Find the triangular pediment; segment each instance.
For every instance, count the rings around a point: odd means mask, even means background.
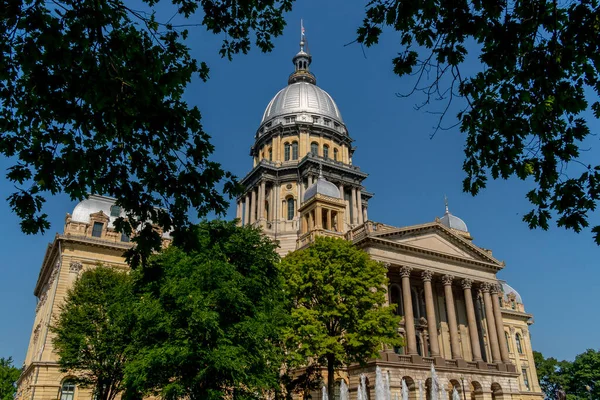
[[[374,234],[377,238],[403,245],[425,250],[429,252],[437,253],[442,256],[450,256],[464,259],[496,264],[501,265],[502,263],[494,258],[490,252],[475,245],[458,234],[438,223],[432,223],[423,225],[405,227]]]

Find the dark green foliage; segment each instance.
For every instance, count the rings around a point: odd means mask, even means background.
[[[12,365],[12,358],[10,357],[6,359],[0,357],[0,400],[13,400],[13,397],[16,392],[16,388],[15,384],[20,375],[20,370]]]
[[[223,213],[228,203],[214,186],[224,180],[224,192],[230,194],[236,191],[236,180],[209,158],[213,150],[208,134],[202,130],[199,109],[188,105],[182,98],[186,85],[195,77],[208,79],[208,66],[193,59],[183,41],[189,34],[187,30],[156,20],[153,9],[157,0],[143,0],[151,11],[146,13],[129,8],[126,1],[62,0],[49,2],[38,0],[3,1],[0,7],[0,155],[10,158],[14,163],[5,177],[18,188],[9,198],[10,206],[21,220],[21,229],[27,233],[43,232],[50,226],[43,208],[46,195],[62,192],[79,201],[89,193],[112,195],[127,212],[128,223],[117,222],[117,229],[130,233],[138,224],[151,222],[167,230],[188,227],[187,211],[191,208],[201,217],[212,211]],[[271,38],[280,34],[284,26],[283,13],[291,9],[291,0],[244,1],[203,0],[171,0],[181,19],[202,14],[201,25],[214,34],[226,34],[220,54],[230,58],[235,54],[249,51],[252,35],[261,51],[272,50]],[[142,256],[161,246],[158,236],[148,224],[137,241]]]
[[[355,362],[364,363],[370,358],[377,357],[383,344],[400,345],[401,339],[398,334],[399,317],[394,314],[392,308],[385,306],[388,282],[386,269],[382,264],[372,260],[367,253],[354,247],[351,242],[341,239],[317,237],[316,241],[308,248],[291,253],[282,260],[282,270],[286,279],[286,290],[292,305],[291,322],[286,331],[286,345],[289,352],[289,362],[291,367],[304,366],[309,360],[328,369],[328,392],[333,393],[335,368]]]
[[[577,355],[573,362],[567,361],[558,361],[553,358],[545,359],[541,353],[534,351],[535,364],[541,388],[547,399],[555,399],[558,391],[562,389],[566,394],[568,400],[584,400],[600,398],[600,351],[589,349],[581,354]]]
[[[69,291],[64,303],[60,308],[61,312],[51,328],[55,335],[54,347],[59,357],[59,363],[61,370],[69,375],[77,385],[92,388],[98,400],[111,400],[124,389],[123,384],[124,367],[134,354],[131,347],[131,332],[135,324],[135,298],[133,294],[131,277],[125,272],[101,266],[84,272]]]
[[[447,101],[440,120],[444,118],[454,97],[461,96],[466,99],[466,108],[458,114],[460,129],[467,134],[464,168],[467,175],[463,183],[464,190],[474,195],[486,186],[488,179],[506,179],[513,176],[535,182],[535,188],[526,194],[534,209],[523,217],[530,227],[548,229],[550,218],[557,216],[556,225],[579,231],[589,225],[588,219],[600,201],[600,166],[596,160],[582,161],[582,152],[590,146],[583,142],[591,135],[588,119],[600,118],[600,40],[600,8],[597,0],[559,2],[555,0],[513,1],[466,0],[449,2],[440,0],[411,1],[399,0],[372,0],[368,4],[363,26],[358,31],[359,41],[369,46],[376,44],[385,27],[389,26],[401,34],[401,51],[393,61],[394,72],[400,76],[414,73],[418,80],[412,93],[422,91],[426,97],[424,105],[435,99]],[[464,74],[465,61],[474,62],[476,57],[482,64],[481,72]],[[600,245],[600,225],[592,228],[596,242]]]
[[[276,246],[256,229],[248,227],[240,228],[229,222],[214,221],[202,223],[193,229],[193,233],[177,239],[175,245],[150,258],[148,265],[135,271],[136,290],[141,299],[139,307],[139,322],[135,335],[138,357],[127,369],[127,385],[131,393],[157,394],[166,399],[222,399],[226,394],[238,399],[255,399],[278,388],[283,353],[279,346],[282,325],[287,321],[283,298],[282,282],[277,266],[279,258],[275,251]]]

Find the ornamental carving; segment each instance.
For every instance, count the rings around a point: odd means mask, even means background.
[[[38,323],[34,330],[33,336],[33,340],[34,344],[37,343],[38,340],[41,327],[41,323]]]
[[[441,278],[443,285],[451,285],[453,280],[453,276],[446,274]]]
[[[473,281],[470,279],[466,278],[462,280],[461,283],[462,288],[466,290],[467,289],[471,289],[472,287]]]
[[[497,294],[501,293],[501,289],[500,285],[496,284],[491,284],[490,287],[490,293],[493,294]]]
[[[58,262],[57,262],[54,267],[49,278],[48,283],[48,287],[49,287],[53,284],[54,280],[56,277],[57,276],[60,263]]]
[[[83,266],[82,267],[82,263],[78,261],[75,261],[70,263],[70,267],[69,268],[70,272],[78,274],[81,270]]]
[[[423,281],[426,282],[431,282],[433,275],[434,274],[430,271],[426,270],[422,272],[421,276]]]
[[[387,263],[383,263],[383,265],[386,269],[386,270],[390,271],[389,270],[391,266],[391,264],[386,262]]]
[[[412,268],[407,266],[404,266],[400,268],[399,272],[401,277],[404,278],[409,278],[412,270]]]
[[[489,283],[485,282],[480,285],[481,292],[482,291],[484,293],[489,293],[492,285]]]

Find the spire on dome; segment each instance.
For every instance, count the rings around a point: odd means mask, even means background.
[[[295,72],[291,74],[288,80],[288,84],[292,84],[298,82],[306,82],[316,84],[316,79],[309,69],[310,63],[311,65],[312,58],[308,51],[307,47],[307,43],[305,35],[305,29],[303,25],[303,21],[301,18],[301,30],[300,51],[294,56],[293,61],[295,68]]]
[[[447,196],[445,195],[444,194],[445,209],[445,213],[447,214],[449,213],[448,200]]]
[[[447,196],[444,196],[445,208],[445,213],[439,220],[439,222],[449,228],[464,232],[468,232],[467,226],[464,221],[456,216],[449,212],[448,201]]]

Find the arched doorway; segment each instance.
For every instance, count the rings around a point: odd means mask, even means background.
[[[448,395],[449,399],[452,399],[453,392],[455,388],[460,396],[461,400],[463,399],[461,382],[455,379],[451,379],[449,380],[447,389],[448,391]]]
[[[504,400],[503,391],[501,387],[498,383],[494,382],[491,386],[491,390],[492,394],[491,393],[492,400]]]
[[[418,398],[418,389],[414,379],[409,376],[403,376],[402,378],[406,383],[408,389],[409,397],[407,397],[411,400],[417,400]]]
[[[470,386],[470,391],[471,397],[470,395],[471,400],[483,400],[483,388],[481,384],[477,381],[471,381]]]

